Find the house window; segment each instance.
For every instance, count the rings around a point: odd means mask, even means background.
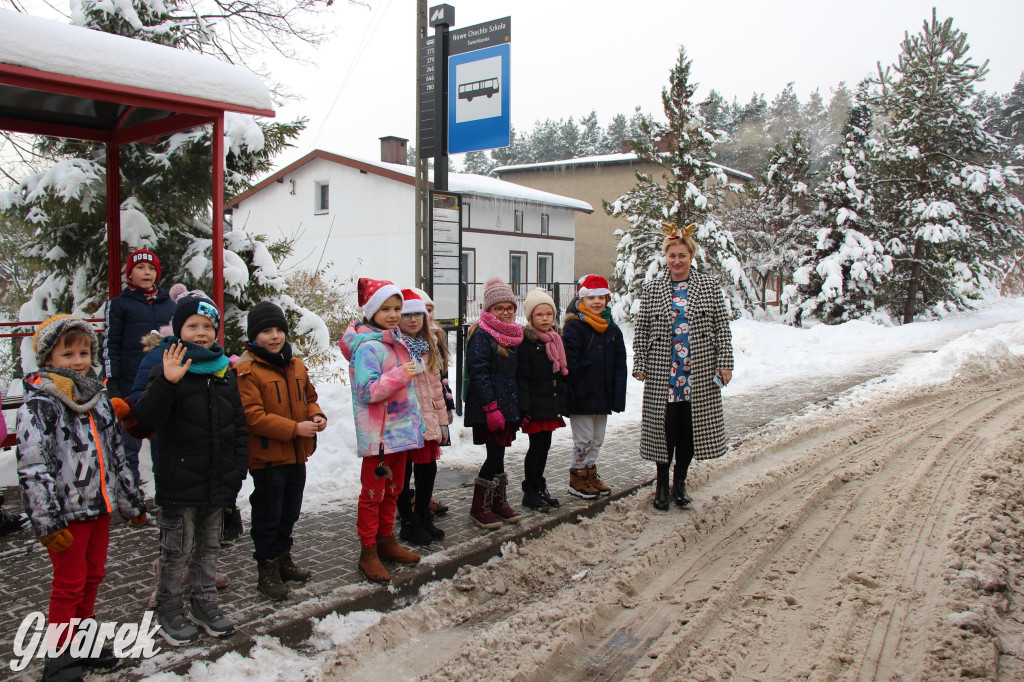
[[[527,252],[510,252],[509,265],[509,283],[517,295],[524,293],[525,287],[527,280]]]
[[[462,226],[465,228],[471,228],[471,203],[463,201],[462,206]]]
[[[514,210],[514,232],[523,233],[523,224],[524,216],[522,210]]]
[[[540,234],[545,236],[549,234],[549,215],[545,213],[541,215]]]
[[[475,249],[465,249],[462,251],[461,266],[461,281],[467,284],[471,284],[476,281],[475,270]]]
[[[549,289],[553,281],[553,254],[549,253],[541,253],[537,255],[537,286]]]
[[[327,213],[329,210],[329,181],[317,181],[315,184],[315,206],[314,213],[319,214]]]

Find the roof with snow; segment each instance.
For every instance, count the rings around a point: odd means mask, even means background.
[[[448,182],[450,191],[481,197],[517,201],[561,207],[587,213],[593,213],[593,207],[587,202],[480,175],[460,173],[449,173]],[[367,160],[344,156],[321,150],[315,150],[263,180],[250,189],[227,202],[227,206],[235,208],[244,200],[281,178],[316,159],[321,159],[360,170],[411,185],[415,185],[415,167],[405,165]],[[432,170],[429,177],[432,182]]]
[[[638,159],[636,154],[632,152],[592,156],[553,161],[503,166],[494,169],[494,173],[540,170],[581,166],[614,165],[635,164]],[[718,164],[710,164],[719,167],[729,175],[747,181],[755,180],[753,176],[744,172]]]
[[[135,130],[140,133],[163,134],[170,118],[177,117],[176,123],[201,124],[200,117],[226,111],[273,116],[271,96],[259,78],[247,70],[210,57],[165,46],[0,9],[0,120],[8,130],[89,139],[121,141],[115,131]]]

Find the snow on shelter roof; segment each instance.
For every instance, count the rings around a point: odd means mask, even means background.
[[[566,208],[587,213],[593,213],[593,207],[584,201],[485,176],[451,172],[448,177],[450,191],[483,197],[528,202]],[[317,158],[358,169],[408,184],[415,184],[415,168],[407,165],[368,160],[335,154],[321,150],[314,150],[298,160],[276,172],[227,202],[225,206],[236,207],[243,201],[267,186]],[[433,173],[432,169],[428,178],[432,188]]]
[[[168,94],[219,106],[223,110],[272,115],[273,102],[261,79],[245,69],[211,57],[152,43],[62,23],[7,10],[0,10],[0,69],[5,65],[51,74],[122,86],[154,94]],[[14,87],[0,99],[0,117],[5,116],[8,104],[24,106],[25,88]],[[3,69],[4,75],[16,69]]]
[[[637,155],[632,152],[600,155],[553,161],[503,166],[494,169],[495,173],[549,169],[574,166],[611,164],[628,164],[637,162]],[[748,181],[754,179],[752,175],[720,164],[710,164],[719,167],[728,174]]]

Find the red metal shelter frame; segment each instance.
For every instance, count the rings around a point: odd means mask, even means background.
[[[21,133],[69,138],[104,143],[107,151],[107,196],[108,280],[110,297],[117,296],[121,290],[119,146],[135,142],[151,142],[165,135],[212,123],[212,233],[212,297],[223,312],[223,289],[224,115],[226,111],[273,117],[274,111],[67,75],[0,63],[0,101],[7,91],[18,94],[18,106],[4,108],[0,120],[0,129]],[[110,111],[112,106],[115,115],[104,119],[96,117],[86,120],[75,111],[103,109]],[[220,340],[223,344],[223,326],[220,331]]]

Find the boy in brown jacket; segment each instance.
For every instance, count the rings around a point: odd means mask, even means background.
[[[302,361],[292,355],[292,349],[287,340],[288,326],[282,309],[269,301],[261,301],[248,312],[247,348],[235,368],[249,432],[249,469],[255,485],[250,498],[252,514],[250,530],[258,566],[258,589],[270,599],[279,600],[288,597],[284,581],[306,582],[311,576],[310,571],[298,568],[291,557],[293,527],[299,517],[306,474],[305,463],[316,447],[316,434],[326,428],[327,420],[317,403],[317,395]]]

